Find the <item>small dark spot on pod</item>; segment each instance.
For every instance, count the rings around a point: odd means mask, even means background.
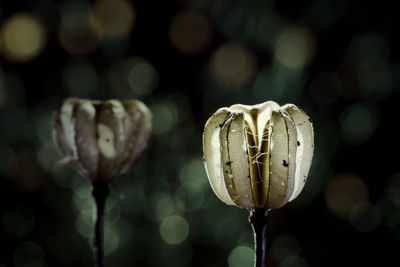
[[[304,179],[303,182],[304,184],[306,181],[306,179]]]
[[[205,158],[203,156],[202,160],[205,161]]]
[[[232,162],[232,161],[229,161],[225,163],[227,164],[225,165],[230,166]]]
[[[224,171],[227,173],[228,173],[228,171]]]
[[[300,142],[298,140],[297,142],[297,146],[300,146]]]
[[[284,167],[288,167],[288,162],[287,164],[286,160],[283,160],[283,165]]]
[[[107,138],[105,141],[108,142],[111,140]]]
[[[312,120],[309,116],[308,118],[309,122],[313,123],[312,122]]]

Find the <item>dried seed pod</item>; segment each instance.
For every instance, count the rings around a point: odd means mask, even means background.
[[[119,101],[115,100],[101,101],[97,101],[85,99],[70,98],[65,100],[61,107],[54,111],[53,117],[54,123],[53,132],[54,138],[63,153],[67,158],[76,168],[93,181],[100,179],[104,182],[108,182],[117,174],[127,171],[130,167],[139,157],[146,147],[151,131],[151,114],[146,105],[137,100],[129,100]]]
[[[287,104],[281,107],[271,100],[264,103],[252,106],[238,104],[219,109],[206,123],[203,135],[203,151],[206,171],[212,188],[218,197],[227,204],[253,209],[273,209],[278,208],[297,197],[304,186],[312,160],[314,143],[312,122],[304,112],[293,104]]]

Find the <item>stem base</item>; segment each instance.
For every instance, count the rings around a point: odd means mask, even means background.
[[[256,253],[255,263],[255,267],[266,267],[266,238],[265,238],[267,218],[268,210],[261,209],[263,210],[250,210],[249,223],[251,224],[254,234],[255,253]]]
[[[92,194],[95,200],[97,213],[95,227],[94,255],[94,259],[97,267],[104,267],[104,213],[105,209],[106,199],[109,193],[109,189],[108,184],[106,184],[99,179],[99,180],[93,182],[93,189]]]

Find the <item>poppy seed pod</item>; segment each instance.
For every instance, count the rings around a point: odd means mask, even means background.
[[[107,183],[116,175],[127,171],[130,167],[139,157],[147,145],[151,130],[151,114],[146,105],[137,100],[126,100],[121,102],[116,100],[101,101],[97,101],[85,99],[69,98],[54,112],[53,117],[54,123],[53,132],[54,138],[62,152],[67,158],[76,168],[93,181],[100,180]]]
[[[314,147],[313,128],[311,120],[304,111],[292,104],[281,106],[271,100],[264,103],[252,106],[238,104],[228,107],[220,108],[206,123],[203,135],[203,148],[205,168],[212,188],[218,197],[227,204],[252,209],[273,209],[278,208],[297,197],[302,190],[307,178],[312,159]]]

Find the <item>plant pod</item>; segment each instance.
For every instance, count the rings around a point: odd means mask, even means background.
[[[104,182],[108,183],[115,175],[127,171],[130,167],[139,157],[146,148],[151,131],[151,114],[146,105],[137,100],[125,100],[121,102],[116,100],[101,101],[97,101],[85,99],[69,98],[58,109],[54,111],[53,118],[53,136],[59,147],[69,162],[71,162],[76,168],[93,181],[100,179]]]
[[[228,107],[220,108],[206,123],[203,135],[203,148],[205,168],[212,188],[216,195],[227,204],[252,209],[273,209],[278,208],[297,197],[302,190],[306,181],[313,156],[314,142],[312,121],[303,110],[292,104],[281,106],[271,100],[264,103],[252,106],[238,104]]]

